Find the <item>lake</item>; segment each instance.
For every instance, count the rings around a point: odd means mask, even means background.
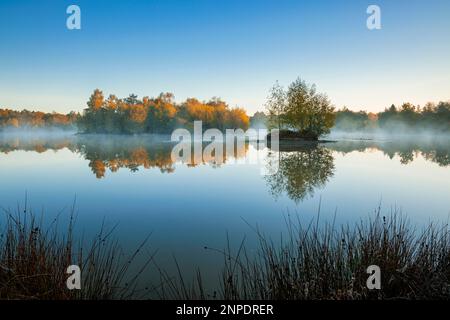
[[[243,239],[251,253],[256,246],[255,226],[276,241],[286,229],[285,216],[294,215],[306,224],[320,216],[320,221],[336,220],[340,224],[351,224],[374,214],[380,205],[383,215],[401,211],[418,227],[430,221],[447,221],[450,213],[450,138],[394,139],[384,138],[368,140],[342,138],[335,142],[297,147],[280,147],[279,152],[247,143],[218,159],[192,155],[189,161],[172,161],[171,152],[174,145],[169,137],[148,135],[123,137],[113,136],[92,136],[65,134],[49,135],[28,135],[0,134],[0,207],[13,211],[25,204],[38,213],[44,212],[45,221],[51,221],[63,209],[62,219],[70,213],[70,207],[75,203],[77,218],[76,233],[87,237],[94,236],[104,220],[107,226],[117,225],[114,235],[120,242],[125,252],[130,254],[149,233],[149,251],[159,249],[155,260],[165,269],[175,273],[174,256],[189,280],[198,266],[205,273],[204,282],[213,287],[224,258],[220,253],[205,248],[225,249],[228,237],[231,247],[236,249]],[[158,276],[153,269],[144,275],[145,281],[158,282]]]

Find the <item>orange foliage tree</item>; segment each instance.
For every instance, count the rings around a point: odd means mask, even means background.
[[[202,102],[194,98],[190,98],[178,105],[174,100],[174,95],[170,93],[162,93],[154,98],[144,97],[141,101],[134,93],[124,99],[118,99],[115,95],[111,95],[104,101],[102,90],[96,89],[90,97],[87,103],[88,107],[79,121],[80,130],[90,133],[126,133],[130,134],[141,133],[169,133],[174,129],[179,127],[192,128],[194,121],[203,121],[203,129],[216,128],[223,130],[240,128],[246,130],[249,126],[249,118],[243,108],[230,109],[226,103],[218,98],[214,98],[207,102]]]

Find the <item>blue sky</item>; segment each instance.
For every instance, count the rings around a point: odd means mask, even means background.
[[[380,111],[392,103],[398,104],[407,101],[419,104],[450,99],[450,0],[370,0],[336,1],[232,0],[115,0],[44,0],[38,1],[0,0],[0,107],[23,108],[65,112],[71,110],[81,111],[94,88],[101,88],[106,95],[112,93],[122,97],[132,93],[154,96],[163,91],[174,92],[177,102],[193,96],[203,100],[217,95],[233,106],[242,106],[251,113],[262,109],[269,89],[276,80],[286,86],[298,76],[317,85],[320,92],[326,92],[337,107],[347,106],[356,110]],[[371,31],[366,28],[366,10],[369,4],[380,5],[382,17],[382,30]],[[82,30],[68,30],[66,26],[66,8],[71,4],[80,5]]]

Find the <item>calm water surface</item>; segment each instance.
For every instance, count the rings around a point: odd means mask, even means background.
[[[412,222],[420,225],[430,221],[446,221],[450,212],[450,139],[419,141],[372,140],[368,141],[349,140],[298,148],[282,148],[278,153],[266,148],[257,151],[254,145],[247,145],[215,163],[206,157],[186,162],[173,162],[171,158],[172,145],[167,137],[144,136],[136,137],[98,137],[67,135],[55,137],[0,135],[0,207],[13,210],[23,203],[27,194],[27,204],[37,212],[44,211],[47,218],[51,220],[63,208],[67,214],[72,203],[76,200],[77,218],[77,232],[93,236],[98,230],[103,219],[111,226],[118,224],[115,235],[127,253],[151,232],[150,249],[159,249],[156,260],[161,265],[172,271],[174,254],[189,278],[195,267],[199,267],[205,272],[206,282],[211,282],[218,274],[222,259],[220,255],[203,247],[224,248],[228,233],[232,246],[238,245],[246,235],[247,248],[254,248],[256,238],[249,225],[256,226],[276,240],[285,229],[284,215],[295,214],[303,221],[308,222],[316,218],[320,205],[320,217],[323,222],[335,218],[339,223],[353,223],[372,214],[380,204],[384,214],[396,211],[404,212]],[[277,173],[267,176],[262,175],[268,168]],[[155,274],[149,271],[145,278],[152,280]],[[260,159],[256,165],[250,159]]]

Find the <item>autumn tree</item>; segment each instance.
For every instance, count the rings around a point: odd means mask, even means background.
[[[87,103],[88,107],[93,110],[98,110],[101,108],[102,108],[104,101],[104,97],[102,91],[98,90],[100,89],[95,89],[93,94],[91,95],[89,100]]]
[[[228,124],[229,122],[228,128],[231,129],[240,129],[247,130],[249,126],[250,122],[249,118],[246,113],[242,108],[234,108],[230,111],[229,115],[229,119]]]
[[[226,103],[219,98],[213,98],[207,102],[201,102],[195,98],[191,98],[180,104],[175,103],[173,93],[162,93],[154,99],[146,96],[141,100],[134,93],[123,99],[118,99],[115,95],[111,95],[104,101],[102,91],[95,89],[88,102],[88,108],[84,110],[84,114],[78,122],[81,131],[89,133],[125,133],[129,134],[142,133],[169,133],[177,127],[185,127],[192,130],[194,121],[202,121],[204,130],[211,128],[216,128],[223,130],[230,128],[238,128],[247,129],[249,125],[249,119],[244,109],[238,108],[230,109]]]
[[[147,123],[148,132],[155,133],[167,133],[175,127],[176,121],[176,117],[178,110],[174,102],[174,95],[171,93],[161,93],[158,97],[149,101],[149,115]]]
[[[75,129],[79,118],[79,114],[74,112],[67,114],[63,114],[55,112],[50,113],[46,113],[38,111],[32,111],[26,110],[18,111],[7,109],[0,109],[0,131],[2,128],[13,129],[15,128],[20,129],[29,129],[31,130],[41,128],[56,128],[68,130]]]
[[[229,123],[230,119],[230,115],[229,108],[228,104],[221,99],[217,97],[214,97],[207,102],[206,101],[206,106],[214,108],[212,110],[212,115],[213,119],[211,122],[210,127],[220,129],[218,130],[223,130],[227,129],[227,124]]]
[[[107,109],[114,111],[116,111],[118,107],[119,103],[119,100],[115,95],[111,94],[113,95],[109,95],[108,99],[105,101],[105,105]]]

